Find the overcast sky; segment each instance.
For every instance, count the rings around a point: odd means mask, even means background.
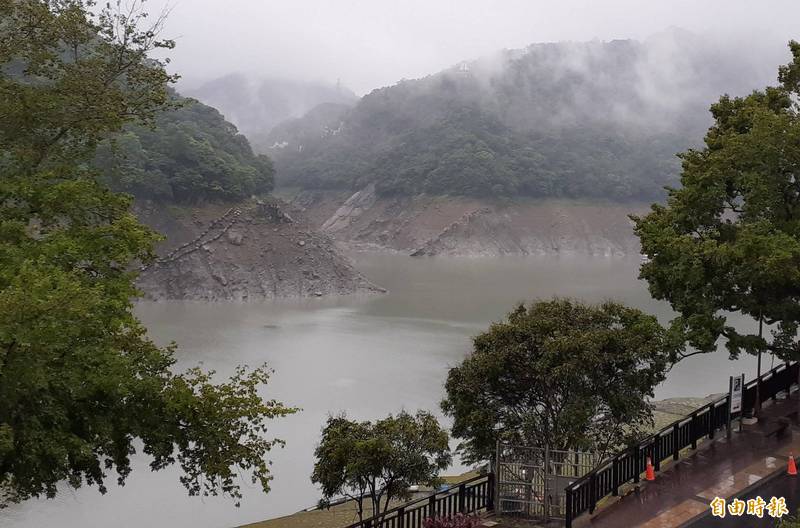
[[[404,78],[414,78],[438,71],[462,60],[479,57],[503,48],[520,48],[535,42],[629,38],[641,39],[675,25],[699,33],[765,44],[781,45],[790,38],[800,39],[800,0],[372,0],[149,0],[148,9],[152,14],[168,3],[173,8],[163,35],[177,39],[178,47],[172,53],[173,69],[183,75],[185,85],[229,73],[244,72],[257,77],[273,77],[341,82],[361,94]]]

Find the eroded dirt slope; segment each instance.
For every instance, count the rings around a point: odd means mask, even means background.
[[[194,208],[176,208],[154,203],[140,203],[137,212],[142,220],[166,236],[166,240],[159,249],[160,258],[141,272],[138,284],[147,299],[236,300],[257,300],[286,297],[323,296],[333,294],[373,293],[383,291],[362,276],[338,250],[329,236],[320,232],[306,222],[292,217],[278,201],[254,201],[237,204],[215,204]]]

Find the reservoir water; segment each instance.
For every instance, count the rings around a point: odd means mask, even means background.
[[[265,362],[276,371],[264,395],[304,409],[299,414],[274,422],[271,433],[287,441],[286,447],[272,452],[274,488],[267,496],[244,482],[244,498],[239,509],[229,498],[190,498],[178,481],[178,471],[149,472],[147,457],[136,457],[133,472],[124,487],[116,487],[113,473],[108,478],[109,493],[102,497],[94,487],[75,491],[65,486],[55,500],[34,500],[0,511],[0,526],[11,528],[132,528],[155,527],[184,528],[227,528],[291,513],[313,505],[319,497],[309,478],[321,426],[328,414],[345,411],[354,418],[371,419],[401,410],[427,409],[437,412],[447,368],[459,362],[470,349],[470,337],[484,330],[490,322],[499,320],[518,302],[556,295],[594,301],[615,299],[657,314],[666,323],[670,317],[668,305],[651,300],[644,283],[637,280],[639,258],[542,257],[483,259],[414,259],[403,255],[354,254],[356,267],[390,292],[386,295],[268,302],[256,304],[197,303],[139,303],[136,310],[157,342],[177,342],[180,368],[200,364],[225,376],[237,364],[259,365]],[[655,397],[698,396],[727,391],[728,375],[746,372],[750,379],[755,373],[755,360],[750,357],[731,362],[723,349],[713,355],[694,356],[677,365],[658,389]],[[739,319],[736,326],[753,324]],[[457,463],[450,472],[463,470]]]

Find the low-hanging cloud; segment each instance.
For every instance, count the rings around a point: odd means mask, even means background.
[[[404,78],[420,77],[468,59],[487,55],[502,49],[522,48],[536,42],[607,40],[633,38],[642,40],[673,25],[702,35],[751,44],[757,48],[780,46],[800,32],[795,21],[800,20],[800,3],[795,0],[772,0],[767,5],[745,0],[661,0],[644,2],[640,0],[501,0],[410,0],[403,2],[384,0],[227,0],[150,0],[148,10],[156,13],[165,5],[173,6],[164,34],[177,40],[179,46],[171,53],[173,68],[184,77],[184,86],[239,71],[257,77],[340,82],[361,94]]]

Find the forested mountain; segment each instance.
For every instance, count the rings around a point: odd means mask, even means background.
[[[235,200],[270,192],[273,186],[273,168],[268,156],[254,154],[247,139],[215,109],[194,100],[174,95],[180,107],[160,113],[154,127],[128,126],[125,131],[102,143],[97,150],[95,161],[105,180],[113,190],[128,192],[140,198],[148,198],[177,203],[189,203],[208,200]]]
[[[352,106],[357,102],[358,98],[352,91],[343,86],[316,82],[269,78],[259,80],[240,74],[233,74],[208,81],[196,87],[182,89],[182,92],[218,109],[227,120],[235,124],[253,143],[254,148],[259,148],[264,137],[275,125],[287,119],[300,117],[316,106],[325,103],[342,104]]]
[[[775,61],[752,60],[732,49],[722,47],[683,31],[673,30],[642,42],[630,40],[603,42],[540,44],[467,63],[418,80],[406,81],[368,93],[351,111],[321,115],[321,108],[275,128],[268,138],[270,156],[276,161],[278,182],[284,185],[312,188],[357,190],[373,182],[379,195],[445,194],[470,196],[603,197],[618,199],[650,199],[660,196],[664,185],[675,184],[679,163],[674,154],[698,143],[710,121],[708,106],[724,92],[743,94],[771,79],[774,66],[783,58],[776,54]]]

